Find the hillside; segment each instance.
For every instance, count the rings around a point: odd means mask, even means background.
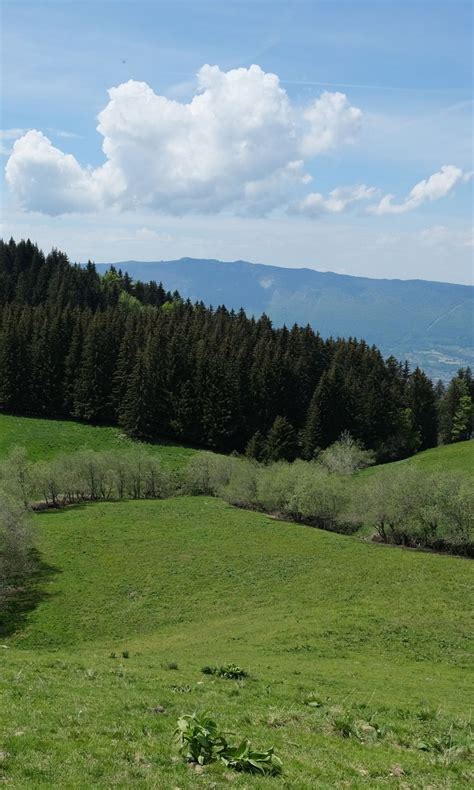
[[[93,426],[71,420],[52,420],[30,417],[20,417],[0,413],[0,460],[5,457],[10,449],[16,444],[27,448],[29,457],[32,461],[47,459],[63,453],[71,453],[85,447],[98,451],[134,446],[138,443],[124,435],[118,428],[106,426]],[[400,464],[413,465],[427,472],[458,472],[474,476],[474,439],[423,451],[410,458],[389,464],[382,464],[367,468],[356,476],[361,479],[368,475],[386,473]],[[149,443],[138,442],[140,446],[157,455],[165,466],[172,469],[177,469],[183,466],[196,450],[182,445],[164,442]]]
[[[345,431],[376,453],[378,461],[396,460],[411,455],[415,446],[423,450],[436,445],[439,429],[448,440],[468,438],[468,415],[462,409],[461,397],[470,398],[474,385],[467,368],[443,399],[443,425],[440,424],[439,391],[420,369],[411,370],[393,357],[385,359],[377,347],[355,337],[324,339],[308,325],[275,328],[265,314],[256,320],[239,311],[191,303],[153,281],[144,283],[114,269],[101,278],[91,262],[85,267],[71,264],[66,254],[54,249],[46,256],[33,242],[0,242],[0,411],[31,416],[78,419],[91,424],[119,425],[126,435],[153,441],[162,438],[226,453],[242,452],[263,442],[266,458],[311,458],[317,448],[327,448]]]
[[[286,268],[249,263],[245,261],[225,262],[184,258],[179,260],[150,262],[126,261],[113,264],[135,278],[160,281],[170,290],[176,289],[185,297],[216,306],[222,304],[235,309],[243,306],[247,313],[257,316],[267,312],[276,325],[309,324],[324,337],[331,336],[357,337],[379,346],[385,355],[391,354],[421,367],[433,378],[449,379],[459,367],[474,364],[472,311],[474,304],[474,290],[471,286],[416,280],[409,281],[363,278],[301,268]],[[98,271],[104,271],[110,264],[98,264]]]
[[[229,773],[212,766],[199,775],[176,759],[171,736],[180,713],[209,711],[223,728],[249,738],[259,747],[274,745],[284,764],[283,778],[270,780],[273,787],[332,788],[346,782],[353,788],[414,787],[469,787],[469,709],[473,702],[469,674],[471,617],[468,590],[472,577],[470,562],[451,557],[404,551],[279,521],[205,497],[184,497],[166,500],[91,504],[33,516],[42,565],[33,590],[20,601],[15,615],[3,626],[0,725],[2,748],[0,771],[12,786],[28,786],[32,777],[43,786],[125,786],[169,788],[226,787],[265,788],[269,780]],[[130,444],[117,429],[75,423],[0,415],[0,459],[14,443],[26,446],[32,459],[48,458],[88,446],[100,451]],[[474,441],[428,451],[401,463],[418,464],[425,469],[469,470]],[[170,468],[179,468],[194,451],[174,445],[144,445]],[[249,680],[229,681],[202,674],[201,667],[235,662],[251,673]],[[396,465],[390,464],[360,474],[388,473]],[[166,709],[162,715],[152,712],[159,705]]]
[[[106,426],[94,426],[70,420],[50,420],[38,418],[13,416],[0,413],[0,461],[15,444],[27,448],[29,458],[33,461],[50,459],[60,454],[72,453],[86,447],[95,451],[110,450],[133,446],[137,444],[117,428]],[[141,442],[140,446],[157,455],[165,467],[175,469],[183,465],[195,451],[193,449],[170,443],[159,442],[152,444]]]
[[[396,469],[402,464],[412,466],[427,473],[440,473],[444,472],[459,473],[470,476],[474,479],[474,440],[468,440],[448,445],[437,447],[421,452],[410,458],[389,464],[383,464],[370,467],[359,473],[357,477],[361,479],[369,475],[390,473],[390,469]]]
[[[177,500],[90,505],[35,517],[44,564],[40,601],[14,636],[4,639],[1,712],[2,764],[6,780],[18,787],[34,782],[48,786],[221,787],[265,788],[269,781],[209,768],[199,775],[174,758],[171,736],[179,714],[195,710],[212,712],[223,728],[249,737],[258,746],[274,745],[284,762],[284,778],[271,781],[273,787],[332,788],[346,782],[354,788],[447,786],[468,787],[468,715],[472,700],[468,673],[470,618],[466,591],[472,575],[468,562],[451,558],[387,549],[348,538],[283,523],[206,498],[182,498]],[[251,680],[234,682],[201,674],[201,666],[234,661],[251,673]],[[159,704],[166,710],[162,716],[152,712]]]

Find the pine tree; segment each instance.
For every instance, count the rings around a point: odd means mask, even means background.
[[[419,449],[424,450],[437,445],[437,408],[435,392],[431,380],[417,367],[409,378],[407,396],[407,402],[412,414],[415,431],[418,433],[420,442]]]
[[[281,460],[294,461],[297,455],[297,444],[295,430],[285,417],[281,416],[277,416],[268,434],[265,445],[265,459],[269,462],[273,462]]]
[[[467,385],[465,386],[466,392],[460,397],[458,405],[452,419],[451,436],[451,440],[454,442],[470,439],[473,431],[473,406],[471,398],[467,390]]]
[[[119,423],[126,433],[134,438],[149,439],[153,437],[154,427],[150,422],[149,416],[153,405],[148,381],[145,372],[144,352],[139,351],[134,367],[130,376],[119,414]]]
[[[245,456],[256,460],[260,462],[264,460],[265,456],[265,440],[263,436],[260,431],[256,431],[250,439],[247,444],[245,450]]]

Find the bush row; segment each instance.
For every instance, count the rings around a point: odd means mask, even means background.
[[[236,506],[257,510],[316,527],[351,535],[364,524],[381,542],[474,556],[474,490],[466,477],[444,473],[428,474],[403,461],[357,479],[353,470],[357,467],[344,451],[343,442],[314,461],[279,462],[266,465],[244,457],[222,456],[207,452],[197,453],[183,470],[177,473],[163,469],[158,458],[142,447],[101,452],[86,449],[48,461],[30,463],[23,448],[15,448],[0,468],[0,487],[26,507],[57,507],[88,501],[155,498],[159,499],[184,494],[217,496]],[[360,457],[359,467],[366,462]]]
[[[423,472],[404,462],[386,467],[363,479],[330,471],[321,461],[288,463],[282,462],[266,466],[247,459],[217,456],[210,453],[202,453],[191,459],[186,472],[188,490],[192,493],[218,496],[237,506],[257,509],[320,528],[350,534],[356,531],[363,525],[370,528],[380,542],[474,556],[474,490],[470,479],[460,474]]]

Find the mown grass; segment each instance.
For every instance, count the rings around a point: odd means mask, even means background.
[[[66,454],[74,452],[85,447],[97,451],[118,449],[122,447],[131,447],[136,444],[117,428],[109,426],[95,426],[68,420],[53,420],[0,414],[0,459],[6,456],[11,447],[18,445],[25,447],[31,460],[33,461],[50,459],[60,454]],[[159,457],[167,468],[174,469],[181,467],[196,452],[191,448],[171,443],[162,442],[153,444],[140,444]]]
[[[42,582],[44,598],[2,650],[1,754],[5,782],[13,787],[90,787],[197,788],[201,787],[376,788],[458,788],[472,785],[468,759],[469,724],[473,699],[470,660],[472,565],[467,560],[400,550],[274,520],[261,514],[237,510],[216,499],[184,497],[165,501],[107,503],[83,506],[35,516],[39,547],[51,572]],[[210,711],[222,727],[265,748],[273,744],[285,764],[282,778],[265,779],[232,773],[218,765],[198,773],[178,760],[172,746],[172,731],[181,712]],[[201,673],[202,666],[235,662],[251,675],[237,682]]]

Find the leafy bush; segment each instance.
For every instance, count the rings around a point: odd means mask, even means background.
[[[360,515],[373,525],[382,542],[444,550],[472,556],[474,552],[474,493],[470,481],[461,475],[437,474],[427,474],[412,467],[399,466],[385,471],[369,481],[361,492]]]
[[[24,448],[14,447],[6,461],[0,464],[0,480],[4,489],[26,506],[41,496],[47,506],[57,507],[87,501],[119,499],[164,498],[177,494],[178,482],[172,474],[162,468],[159,460],[141,447],[98,452],[85,448],[71,454],[57,456],[54,460],[30,463]]]
[[[220,456],[210,452],[200,452],[191,458],[184,472],[184,477],[185,481],[184,485],[186,493],[193,495],[207,495],[216,496],[228,484],[233,467],[237,459],[226,456]]]
[[[25,508],[0,491],[0,605],[3,598],[16,589],[21,587],[32,574],[35,567],[35,560],[32,550],[32,533]]]
[[[175,735],[180,754],[188,761],[203,765],[219,759],[227,744],[224,734],[219,731],[216,722],[205,714],[199,716],[194,713],[184,715],[178,720]]]
[[[237,665],[231,663],[218,667],[204,666],[201,671],[205,674],[213,675],[227,679],[243,679],[249,677],[248,673]]]
[[[224,733],[219,730],[216,722],[206,714],[199,716],[195,713],[181,716],[178,721],[175,736],[179,751],[185,760],[202,765],[220,760],[227,766],[237,771],[270,775],[276,775],[282,772],[282,762],[274,753],[273,747],[259,751],[252,748],[250,741],[245,737],[238,746],[233,746],[228,743]]]
[[[349,432],[345,431],[341,434],[340,439],[319,454],[318,461],[331,472],[345,475],[349,475],[360,469],[367,467],[375,463],[375,455],[373,451],[364,449],[362,445],[354,439]]]
[[[253,749],[248,739],[243,739],[241,743],[235,747],[228,746],[221,755],[222,761],[228,766],[237,771],[253,773],[258,773],[264,775],[276,775],[281,773],[282,767],[282,762],[274,753],[273,747],[263,751]]]

